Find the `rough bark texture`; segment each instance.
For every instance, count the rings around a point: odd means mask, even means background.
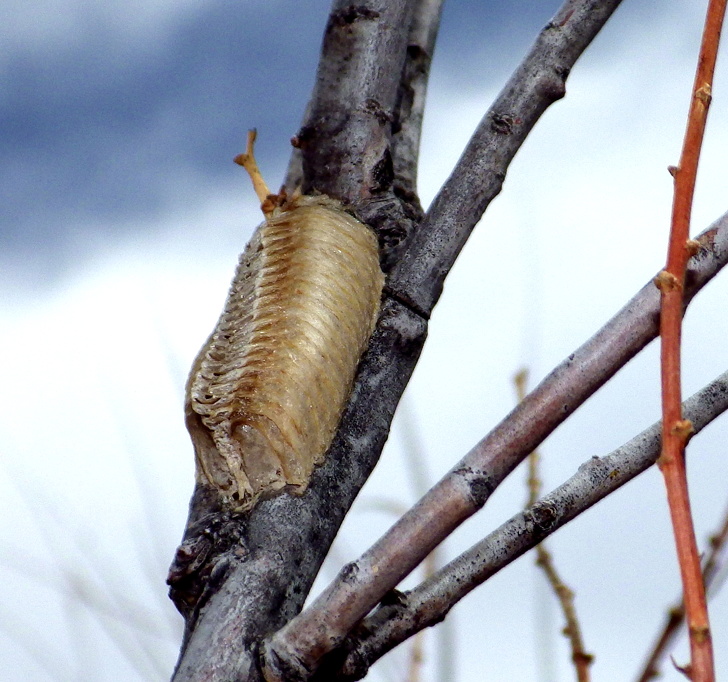
[[[178,604],[184,603],[187,614],[187,633],[175,680],[258,680],[257,648],[261,640],[289,621],[301,608],[327,550],[353,500],[370,473],[385,442],[392,415],[417,360],[427,332],[424,322],[397,302],[385,302],[380,320],[360,368],[360,375],[336,437],[324,464],[314,472],[309,489],[301,498],[285,494],[259,503],[248,517],[215,510],[216,498],[199,485],[192,500],[188,528],[173,569],[172,593]],[[393,370],[400,379],[396,382],[391,380]],[[189,564],[189,556],[200,566]],[[184,564],[194,569],[185,572]]]
[[[440,0],[371,0],[354,4],[335,0],[325,33],[315,88],[300,130],[294,138],[295,148],[286,184],[289,189],[300,185],[305,193],[321,192],[340,200],[378,235],[383,269],[390,274],[378,324],[359,369],[356,382],[336,436],[323,465],[315,470],[309,488],[301,497],[284,494],[259,502],[250,513],[236,514],[224,508],[216,492],[199,482],[192,497],[188,524],[169,575],[172,597],[186,619],[186,632],[174,680],[179,681],[261,680],[260,644],[289,623],[298,612],[349,507],[377,461],[398,402],[417,361],[427,334],[427,319],[440,294],[444,278],[484,210],[501,189],[509,163],[542,113],[565,93],[565,82],[575,62],[619,4],[619,0],[568,0],[544,30],[484,118],[451,176],[424,217],[416,193],[417,152],[427,79],[440,14]],[[297,666],[282,658],[272,675],[287,679],[310,678],[323,652]],[[332,653],[318,679],[330,679],[342,668],[346,652]],[[586,382],[597,387],[615,370],[594,365],[584,369]],[[493,462],[496,479],[511,469],[516,460]],[[359,659],[365,669],[376,657],[368,652]],[[346,675],[359,665],[348,659]],[[654,328],[655,318],[640,322]],[[378,655],[389,645],[379,642]],[[539,441],[527,438],[529,449]],[[695,287],[704,283],[697,273]]]

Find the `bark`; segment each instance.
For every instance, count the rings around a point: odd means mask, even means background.
[[[346,565],[328,588],[301,614],[272,636],[266,647],[265,656],[269,666],[282,670],[274,679],[305,679],[316,667],[320,658],[341,644],[349,631],[444,539],[459,525],[483,506],[492,493],[511,471],[590,396],[651,341],[657,337],[659,326],[660,295],[653,282],[649,283],[595,335],[560,364],[499,424],[480,442],[379,540],[356,561]],[[724,216],[697,239],[701,247],[689,267],[685,293],[686,304],[728,261],[728,216]]]
[[[427,319],[442,290],[443,280],[477,221],[502,186],[509,163],[543,112],[565,93],[565,82],[573,65],[616,8],[620,0],[567,0],[541,34],[481,123],[458,164],[425,217],[416,194],[417,153],[429,66],[433,52],[440,10],[440,0],[368,0],[354,5],[335,0],[326,29],[316,83],[301,129],[293,140],[295,148],[285,185],[291,190],[299,185],[305,193],[320,192],[342,200],[361,220],[372,226],[380,239],[382,267],[389,275],[382,312],[336,436],[323,465],[315,471],[307,492],[299,497],[283,494],[259,503],[249,514],[234,514],[222,506],[215,492],[198,482],[192,498],[187,526],[169,574],[170,594],[186,619],[186,631],[174,680],[179,681],[262,680],[259,660],[262,641],[279,631],[298,614],[322,562],[347,511],[377,461],[386,440],[394,411],[417,361],[427,334]],[[342,641],[348,630],[322,648],[314,646],[305,662],[270,657],[272,677],[303,679],[311,675],[323,653]],[[584,366],[577,370],[592,392],[648,341],[646,337],[614,364]],[[464,481],[479,507],[519,457],[496,462],[491,483]],[[530,433],[522,443],[530,449],[544,436]],[[351,626],[382,597],[370,596],[368,606],[352,620]],[[639,321],[651,329],[657,324],[653,312]],[[563,419],[577,406],[571,402],[562,412]],[[708,281],[695,275],[695,290]]]
[[[316,678],[322,680],[345,680],[360,679],[375,661],[403,641],[425,628],[441,622],[454,605],[476,587],[592,506],[653,465],[660,455],[662,422],[657,422],[613,452],[603,457],[595,456],[584,462],[573,476],[553,491],[509,520],[414,589],[403,593],[383,604],[361,622]],[[684,413],[693,423],[696,434],[728,409],[728,371],[685,402]]]
[[[256,651],[263,638],[281,627],[299,611],[344,516],[371,471],[384,444],[391,418],[419,355],[427,331],[423,321],[401,305],[392,301],[385,303],[380,320],[360,369],[360,374],[337,435],[323,465],[315,471],[308,491],[301,498],[285,494],[259,503],[248,516],[233,515],[216,508],[216,497],[198,485],[191,503],[190,523],[170,573],[171,595],[186,616],[186,635],[174,680],[260,680]]]

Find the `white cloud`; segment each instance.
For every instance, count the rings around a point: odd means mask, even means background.
[[[119,230],[136,240],[106,245],[104,254],[84,258],[59,288],[41,300],[0,299],[5,392],[2,398],[0,496],[7,540],[48,566],[64,562],[55,553],[68,544],[83,576],[110,572],[115,586],[137,588],[151,572],[140,598],[149,603],[149,590],[161,594],[164,568],[182,531],[193,471],[192,452],[184,431],[181,406],[184,372],[218,315],[239,251],[259,218],[253,198],[242,183],[234,187],[204,188],[199,211],[188,215],[174,209],[143,230]],[[664,167],[677,161],[694,58],[681,36],[694,34],[694,27],[658,22],[635,30],[616,52],[606,39],[593,46],[571,75],[567,98],[550,109],[516,158],[503,189],[460,257],[433,317],[428,345],[408,391],[406,410],[414,412],[429,474],[438,477],[513,406],[512,374],[526,362],[536,381],[598,328],[663,264],[672,184]],[[588,648],[597,653],[594,680],[623,679],[634,672],[678,586],[659,476],[651,471],[552,539],[556,560],[576,594]],[[495,679],[536,679],[529,620],[534,617],[533,572],[528,558],[505,570],[454,611],[459,679],[480,679],[484,663]],[[544,445],[544,480],[552,488],[590,456],[604,454],[658,417],[657,352],[652,347],[605,387]],[[485,83],[477,97],[453,89],[435,73],[422,153],[421,187],[424,200],[433,197],[500,84]],[[1,568],[12,618],[0,636],[0,656],[21,679],[46,679],[6,629],[43,628],[63,639],[76,627],[91,639],[97,627],[37,581]],[[722,276],[692,304],[685,331],[685,392],[694,390],[727,367],[726,277]],[[401,442],[412,438],[398,417],[385,454],[344,532],[344,561],[384,528],[389,519],[370,500],[396,494],[397,503],[412,502]],[[715,425],[690,448],[700,538],[712,530],[725,503],[725,423]],[[728,140],[723,74],[716,87],[694,216],[696,232],[726,210],[723,159]],[[516,473],[478,516],[447,543],[448,558],[484,535],[518,509],[524,497],[522,474]],[[99,679],[153,679],[153,673],[132,670],[104,634],[96,654],[80,648],[63,660],[68,679],[93,662]],[[94,9],[109,26],[119,19],[125,31],[142,31],[196,5],[163,3]],[[83,28],[88,5],[49,5],[46,10],[64,16],[62,24],[17,24],[20,34],[40,45]],[[721,597],[714,621],[717,643],[728,626],[725,596]],[[160,627],[166,664],[171,665],[176,644],[165,621]],[[570,675],[561,643],[555,654],[560,680]],[[719,670],[728,675],[728,652],[719,649]],[[84,566],[76,544],[92,548]],[[610,25],[611,37],[630,26]]]

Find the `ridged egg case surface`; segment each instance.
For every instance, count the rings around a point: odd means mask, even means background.
[[[320,464],[332,440],[353,382],[356,369],[376,322],[384,279],[379,264],[377,240],[372,231],[343,210],[339,203],[325,197],[301,196],[274,210],[258,228],[241,257],[223,313],[216,328],[196,358],[187,384],[186,419],[195,449],[198,479],[217,488],[229,504],[240,510],[250,509],[261,496],[267,496],[287,486],[292,493],[305,491],[315,464]]]

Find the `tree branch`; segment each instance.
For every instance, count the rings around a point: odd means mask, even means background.
[[[298,612],[346,512],[377,460],[386,439],[393,412],[413,370],[426,335],[426,322],[395,301],[384,301],[377,328],[359,368],[358,378],[325,463],[314,473],[307,493],[301,497],[283,495],[262,502],[248,515],[234,514],[222,508],[216,495],[198,481],[192,497],[186,531],[169,573],[170,594],[186,620],[186,631],[174,680],[203,680],[260,679],[256,648],[263,637],[281,626]],[[314,189],[350,202],[376,199],[392,179],[389,145],[391,123],[406,52],[413,0],[370,0],[352,5],[335,1],[326,32],[315,92],[298,142],[303,163],[304,191]]]
[[[296,141],[303,154],[303,193],[321,192],[355,206],[390,188],[393,180],[391,146],[391,129],[404,62],[414,2],[410,0],[371,0],[354,5],[346,0],[335,0],[325,33],[311,106]]]
[[[324,464],[315,470],[307,492],[299,497],[284,494],[260,502],[248,515],[238,515],[220,507],[217,496],[198,482],[192,498],[187,528],[169,575],[170,594],[186,619],[186,632],[174,681],[261,680],[257,652],[261,640],[287,623],[300,610],[310,586],[348,508],[376,463],[387,436],[394,410],[413,370],[426,336],[427,324],[423,316],[391,295],[383,303],[381,317],[360,367],[352,395]],[[319,191],[342,199],[379,234],[385,268],[390,266],[418,219],[416,211],[393,192],[394,161],[389,147],[411,24],[414,0],[371,0],[352,5],[336,0],[328,26],[315,92],[297,142],[302,160],[303,191]],[[551,34],[559,47],[572,38],[582,51],[589,42],[562,9],[563,25],[550,25]],[[722,238],[715,237],[716,248],[706,244],[705,268],[696,270],[695,291],[711,277],[725,250]],[[605,10],[586,0],[569,0],[565,6],[595,32],[593,18],[606,21]],[[639,309],[631,319],[637,330],[622,330],[623,336],[643,336],[630,347],[636,353],[653,331],[656,313],[649,306],[643,311],[649,321],[641,323]],[[499,146],[511,146],[511,135],[494,135],[489,153],[503,161],[501,174],[514,152],[499,153]],[[479,471],[463,481],[475,495],[483,489]],[[631,357],[629,352],[615,359],[604,380]],[[536,99],[543,96],[525,74],[522,84]],[[596,361],[580,371],[600,373],[606,370]],[[519,105],[528,110],[526,99],[518,98]],[[412,268],[419,268],[420,259],[414,258]],[[409,264],[399,271],[408,277]],[[442,262],[454,259],[450,250]],[[573,402],[564,417],[576,407]],[[589,385],[594,391],[598,380]]]
[[[512,518],[413,590],[398,594],[393,603],[383,604],[360,624],[342,648],[347,652],[342,663],[340,651],[337,665],[338,677],[329,674],[325,679],[360,679],[374,662],[395,646],[421,630],[442,621],[453,606],[476,587],[582,513],[654,464],[659,457],[661,440],[661,421],[653,425],[607,456],[592,458],[580,466],[576,474],[532,506]],[[692,420],[697,433],[728,409],[728,371],[686,401],[684,407],[686,416]]]
[[[685,605],[683,599],[679,598],[677,602],[668,612],[666,621],[658,637],[638,678],[638,682],[647,682],[660,676],[660,663],[672,646],[674,640],[679,633],[685,617]],[[710,537],[710,547],[703,565],[702,574],[705,587],[710,599],[713,595],[710,589],[719,573],[722,565],[721,555],[728,541],[728,510],[727,508],[719,531]]]
[[[171,593],[178,596],[192,595],[193,608],[187,617],[187,632],[174,682],[200,681],[261,680],[257,664],[257,648],[263,637],[286,624],[300,609],[328,549],[358,491],[368,477],[385,442],[390,421],[418,357],[427,332],[423,321],[398,303],[385,301],[379,322],[360,367],[359,376],[337,434],[323,465],[315,470],[308,490],[303,496],[281,495],[258,503],[247,518],[212,510],[204,488],[198,485],[191,503],[191,521],[170,573]]]
[[[269,679],[306,679],[316,668],[321,657],[339,645],[352,628],[430,552],[462,522],[482,507],[495,489],[515,467],[579,406],[658,334],[660,294],[650,281],[635,297],[592,338],[563,362],[381,538],[356,561],[346,565],[326,590],[303,612],[270,638],[264,646]],[[690,266],[686,286],[686,302],[728,261],[728,217],[727,213],[697,239],[701,247]]]
[[[527,56],[514,73],[479,125],[452,173],[435,198],[426,215],[392,274],[388,286],[394,295],[428,317],[440,295],[444,280],[475,225],[489,204],[500,191],[510,162],[542,114],[551,104],[564,96],[566,79],[576,61],[619,5],[622,0],[567,0],[540,34]]]
[[[407,200],[417,202],[417,173],[421,132],[424,112],[428,79],[439,26],[443,0],[423,0],[415,6],[407,48],[407,54],[398,93],[398,99],[393,127],[392,152],[394,169],[394,191]]]
[[[661,292],[661,377],[663,422],[662,449],[659,465],[664,477],[684,595],[689,634],[691,656],[689,677],[696,682],[712,682],[715,678],[712,642],[705,592],[691,510],[685,462],[685,447],[693,431],[689,420],[684,420],[681,413],[681,341],[684,281],[688,260],[696,245],[688,241],[693,198],[700,154],[711,96],[712,83],[722,25],[726,7],[726,0],[709,0],[686,132],[679,167],[671,169],[674,179],[674,195],[667,265],[654,281]]]
[[[352,209],[362,221],[374,229],[379,237],[383,270],[387,272],[397,260],[407,237],[423,217],[415,184],[423,110],[430,65],[438,28],[442,0],[398,0],[394,2],[375,0],[354,5],[343,0],[335,0],[326,29],[315,88],[301,128],[292,141],[295,146],[285,184],[289,193],[300,186],[305,193],[320,192],[340,199]]]

